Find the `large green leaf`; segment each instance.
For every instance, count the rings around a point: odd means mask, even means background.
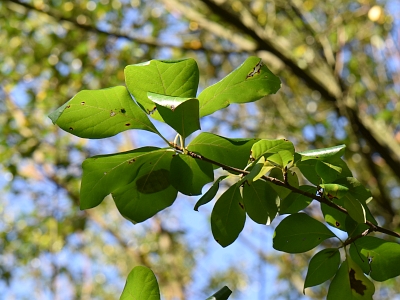
[[[273,240],[273,245],[274,249],[290,253],[301,253],[312,249],[318,245],[324,240],[335,236],[327,227],[320,222],[303,213],[296,213],[288,216],[276,227]]]
[[[199,80],[199,72],[197,64],[195,60],[190,58],[179,60],[154,60],[134,65],[130,65],[125,68],[125,79],[127,87],[130,92],[146,112],[159,121],[164,121],[157,111],[155,103],[148,97],[148,92],[170,96],[186,98],[195,98],[196,96]]]
[[[359,266],[351,260],[351,259],[348,255],[347,260],[343,262],[331,283],[328,292],[327,296],[327,300],[339,300],[337,299],[356,300],[372,300],[372,297],[375,291],[375,288],[373,284],[364,274]]]
[[[344,206],[348,213],[351,218],[358,223],[365,223],[366,219],[366,215],[365,210],[363,206],[360,201],[357,200],[352,194],[348,193],[343,196]]]
[[[52,121],[66,131],[77,136],[84,138],[104,138],[112,136],[129,129],[141,129],[160,134],[144,113],[133,100],[126,88],[121,86],[111,88],[98,90],[84,90],[79,92],[70,100],[58,109],[49,115]]]
[[[213,167],[210,163],[197,159],[191,157],[187,155],[177,155],[172,158],[171,164],[171,183],[176,189],[182,193],[190,196],[193,195],[200,195],[202,191],[202,187],[206,184],[214,180]]]
[[[277,194],[267,182],[259,180],[252,183],[251,185],[245,184],[243,190],[243,199],[246,210],[247,213],[252,220],[260,224],[265,224],[269,225],[275,217],[277,213],[278,209],[276,201],[277,201]]]
[[[82,165],[83,171],[80,193],[80,209],[86,209],[94,207],[100,204],[107,195],[126,185],[134,180],[143,163],[154,159],[163,152],[164,154],[165,150],[154,147],[143,147],[131,151],[114,154],[94,156],[85,160]],[[172,156],[174,152],[170,152]]]
[[[148,268],[144,266],[137,266],[129,273],[124,289],[120,298],[120,300],[160,300],[160,295],[159,288],[156,277],[152,271]]]
[[[120,213],[126,218],[134,223],[142,222],[169,206],[173,203],[177,196],[177,190],[171,185],[170,178],[170,169],[171,161],[174,156],[174,152],[169,150],[158,151],[149,159],[141,165],[134,180],[130,183],[112,193],[112,196]]]
[[[165,122],[178,132],[184,139],[196,130],[200,129],[199,112],[199,103],[198,99],[188,98],[173,97],[169,96],[156,94],[152,93],[148,93],[148,97],[156,103],[157,110]]]
[[[187,148],[188,150],[199,154],[209,159],[219,162],[228,166],[239,168],[244,168],[248,162],[252,145],[258,140],[256,139],[231,139],[205,132],[203,132],[193,139]]]
[[[239,185],[236,184],[232,186],[221,195],[217,201],[211,213],[211,227],[214,238],[221,246],[226,247],[235,241],[240,233],[243,229],[245,223],[246,215],[243,202],[240,193]]]
[[[313,256],[309,264],[309,265],[304,285],[304,289],[308,287],[315,286],[320,284],[333,277],[338,270],[340,263],[340,253],[338,249],[326,248],[328,249],[324,249]]]
[[[319,161],[315,159],[310,159],[308,160],[302,161],[298,161],[296,162],[296,166],[301,172],[304,177],[311,183],[317,186],[320,185],[322,181],[319,175],[315,172],[316,165]]]
[[[260,58],[251,56],[244,63],[220,81],[202,91],[198,97],[200,104],[200,116],[204,116],[226,107],[232,103],[244,103],[258,100],[267,95],[276,93],[280,87],[280,79],[273,74],[262,62]]]
[[[385,241],[375,237],[366,236],[355,241],[350,248],[350,254],[352,258],[363,270],[363,272],[370,275],[372,279],[379,281],[383,281],[400,275],[400,245],[397,243]]]
[[[198,209],[199,207],[208,203],[214,198],[218,191],[219,187],[219,183],[227,177],[229,176],[225,175],[224,176],[220,176],[213,184],[209,190],[197,201],[195,205],[194,210],[198,211]]]

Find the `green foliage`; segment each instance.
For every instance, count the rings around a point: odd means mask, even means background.
[[[302,253],[324,245],[324,241],[337,236],[325,225],[329,225],[348,233],[348,239],[331,241],[337,248],[330,247],[319,252],[311,260],[303,289],[320,284],[334,276],[328,292],[328,299],[370,299],[374,293],[374,285],[365,277],[364,272],[379,281],[398,276],[399,272],[393,267],[400,254],[398,244],[386,242],[382,239],[366,236],[375,230],[398,237],[396,233],[384,229],[378,226],[366,204],[371,200],[371,193],[355,179],[342,157],[345,149],[345,145],[296,153],[293,143],[285,139],[274,140],[249,138],[229,138],[202,131],[186,147],[186,138],[200,128],[199,118],[226,107],[231,103],[242,103],[254,101],[279,90],[280,82],[257,57],[250,57],[239,67],[219,82],[207,88],[196,98],[199,75],[197,64],[193,59],[170,61],[155,60],[125,67],[125,76],[128,92],[123,86],[97,91],[82,91],[49,116],[53,122],[65,130],[80,137],[99,138],[111,136],[128,129],[144,129],[158,134],[166,143],[167,148],[162,149],[150,146],[114,154],[94,156],[84,161],[80,200],[81,210],[98,206],[107,195],[111,194],[121,215],[134,223],[142,222],[169,206],[175,201],[178,191],[186,195],[201,195],[205,184],[213,182],[212,186],[197,202],[194,209],[210,202],[217,196],[221,181],[231,185],[218,196],[211,213],[211,230],[216,241],[223,247],[232,244],[243,230],[247,215],[256,223],[269,225],[278,215],[290,214],[277,225],[273,240],[273,248],[289,253]],[[158,287],[151,271],[142,268],[131,271],[121,299],[128,299],[132,295],[143,292],[159,297]],[[174,142],[170,142],[157,131],[148,116],[164,122],[176,131],[177,136]],[[301,211],[307,208],[313,199],[320,202],[325,224]],[[223,289],[211,299],[226,299],[230,294],[229,290]],[[141,286],[136,283],[146,277],[150,278],[151,287]],[[214,181],[214,170],[219,168],[227,173]],[[346,260],[340,264],[340,248],[344,249]],[[313,185],[299,185],[299,177],[307,180]],[[350,255],[346,249],[350,245]]]

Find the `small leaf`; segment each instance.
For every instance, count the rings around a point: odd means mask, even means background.
[[[353,196],[349,193],[348,193],[343,196],[344,203],[344,207],[347,211],[348,212],[350,217],[358,223],[365,223],[366,221],[366,216],[364,208],[360,202]]]
[[[208,298],[205,300],[227,300],[232,293],[232,291],[226,286],[225,286],[218,291]]]
[[[197,99],[189,98],[182,98],[156,94],[152,93],[148,93],[148,98],[152,100],[156,104],[157,110],[165,122],[178,132],[184,139],[196,130],[200,129],[199,112],[199,102]]]
[[[120,300],[160,300],[160,295],[159,288],[156,277],[153,272],[149,268],[142,266],[137,266],[129,273],[124,289],[120,298]]]
[[[298,211],[302,210],[308,206],[312,201],[313,200],[308,197],[294,192],[292,192],[283,199],[281,199],[279,211],[280,215],[297,213]],[[315,195],[316,191],[316,187],[312,186],[304,185],[299,187],[300,190],[311,193]]]
[[[257,159],[263,155],[266,159],[273,154],[279,153],[283,151],[282,156],[284,156],[280,158],[282,164],[282,159],[287,164],[288,161],[293,160],[294,148],[293,144],[289,141],[285,139],[269,140],[264,139],[260,140],[254,144],[251,150],[251,154],[254,159]]]
[[[79,92],[69,101],[54,112],[49,115],[52,121],[66,131],[79,137],[96,139],[110,137],[129,129],[138,129],[150,131],[159,135],[158,131],[150,121],[146,115],[133,100],[125,87],[121,86],[98,90],[84,90]]]
[[[375,291],[375,288],[373,284],[363,273],[359,266],[353,262],[349,256],[348,256],[346,261],[343,262],[331,283],[328,291],[327,300],[347,299],[351,300],[362,299],[368,300],[373,299],[372,297]]]
[[[336,198],[341,199],[349,190],[350,189],[345,186],[335,183],[329,183],[327,184],[320,184],[320,186],[323,190],[324,195],[328,197],[329,199]]]
[[[188,98],[195,98],[196,96],[199,80],[199,72],[197,64],[193,58],[178,60],[154,60],[134,65],[130,65],[125,68],[125,79],[127,87],[130,92],[146,112],[159,121],[163,121],[163,119],[155,108],[157,107],[152,100],[148,98],[148,92],[175,97]]]
[[[267,182],[259,180],[249,185],[244,184],[243,191],[243,199],[246,211],[250,218],[256,223],[269,225],[275,217],[277,213],[278,209],[276,201],[277,199],[277,195],[276,193]]]
[[[165,151],[165,149],[161,149],[154,147],[144,147],[130,151],[114,154],[94,156],[85,160],[82,165],[83,169],[83,173],[80,194],[80,207],[82,210],[94,207],[100,204],[106,196],[124,186],[128,184],[134,180],[141,166],[147,161],[153,159]]]
[[[369,274],[372,279],[381,282],[400,275],[400,245],[397,243],[385,241],[375,237],[365,236],[355,241],[350,248],[350,255],[355,262],[362,267],[364,273]]]
[[[196,138],[194,138],[187,148],[188,150],[199,154],[207,158],[235,168],[243,168],[246,166],[250,156],[250,150],[252,146],[258,139],[231,139],[205,132],[201,132]]]
[[[273,245],[274,249],[290,253],[300,253],[308,251],[320,244],[324,240],[335,236],[327,227],[320,222],[303,213],[291,214],[283,220],[281,222],[276,228],[273,240]]]
[[[167,149],[162,149],[165,151],[159,151],[141,164],[136,177],[133,181],[113,192],[112,195],[116,205],[122,216],[134,223],[142,222],[153,216],[158,212],[172,205],[177,196],[177,190],[170,184],[170,167],[174,152]]]
[[[335,157],[341,157],[344,153],[344,151],[346,147],[346,145],[338,145],[340,146],[336,146],[328,148],[317,149],[309,150],[297,153],[302,156],[301,159],[302,161],[310,159],[324,160],[328,158]]]
[[[313,256],[309,264],[309,265],[304,285],[303,293],[307,287],[315,286],[320,284],[326,281],[335,275],[338,270],[340,263],[340,253],[338,249],[331,249],[327,248],[329,249],[324,249]]]
[[[209,190],[199,199],[195,205],[194,210],[197,211],[199,207],[208,203],[214,198],[218,191],[219,187],[219,183],[227,177],[229,176],[225,175],[224,176],[220,176],[213,184]]]
[[[216,111],[224,108],[228,106],[232,103],[243,103],[256,101],[267,95],[276,93],[280,87],[280,79],[271,73],[271,71],[265,66],[263,64],[260,58],[252,56],[247,59],[244,63],[220,81],[213,85],[203,90],[198,97],[200,104],[200,116],[205,116],[211,114]]]
[[[203,186],[208,183],[213,181],[214,177],[212,164],[198,159],[193,158],[187,155],[177,155],[172,158],[171,165],[171,183],[177,190],[186,195],[200,195],[202,191]]]
[[[226,247],[235,241],[245,225],[246,214],[240,192],[239,185],[235,184],[222,194],[216,203],[212,211],[211,218],[211,226],[213,235],[215,239],[221,246]]]
[[[253,181],[255,181],[263,176],[264,174],[260,175],[263,170],[265,162],[265,158],[263,157],[262,157],[257,161],[252,163],[252,166],[249,174],[245,175],[240,181],[240,184],[247,182],[248,184],[252,184]]]

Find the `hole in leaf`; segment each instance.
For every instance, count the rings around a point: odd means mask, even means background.
[[[82,103],[81,101],[81,105],[85,105],[85,104],[84,100]]]
[[[73,131],[73,128],[71,127],[68,129],[71,131]]]
[[[112,117],[116,115],[116,113],[112,110],[111,109],[110,116]]]
[[[138,191],[144,194],[148,194],[155,193],[159,192],[169,187],[170,186],[169,175],[169,171],[165,169],[158,169],[160,170],[156,170],[144,175],[138,179],[137,178],[136,185]]]
[[[262,61],[260,60],[253,69],[246,77],[246,79],[247,79],[256,75],[257,74],[259,74],[261,72],[261,68],[263,65]]]
[[[128,159],[128,164],[133,164],[131,163],[135,162],[135,159],[130,159],[129,161]]]
[[[341,224],[337,221],[336,220],[335,224],[338,228],[340,225]]]

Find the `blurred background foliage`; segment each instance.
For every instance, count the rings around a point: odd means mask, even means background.
[[[70,136],[52,125],[46,115],[83,89],[97,89],[124,84],[124,66],[156,58],[194,57],[199,65],[201,76],[200,89],[214,83],[236,67],[249,55],[258,55],[282,80],[282,88],[277,94],[245,106],[234,105],[202,120],[203,129],[231,137],[289,138],[298,150],[347,144],[345,158],[358,179],[370,188],[374,196],[371,209],[383,227],[399,230],[400,190],[400,4],[394,0],[332,0],[326,1],[234,0],[83,0],[77,1],[5,0],[0,2],[0,172],[0,294],[12,299],[118,299],[130,269],[139,264],[151,267],[157,276],[165,299],[201,299],[225,284],[235,291],[236,299],[273,299],[301,299],[304,276],[311,253],[293,256],[271,250],[271,227],[248,225],[235,245],[221,250],[212,239],[208,219],[211,207],[198,213],[192,211],[195,201],[181,196],[173,206],[145,223],[134,226],[120,216],[110,198],[95,209],[81,212],[78,207],[81,162],[90,155],[128,150],[146,144],[156,143],[140,132],[125,132],[107,140],[90,141]],[[377,285],[376,299],[393,299],[400,290],[397,278]],[[304,298],[321,299],[326,292],[327,285],[309,289]],[[316,206],[312,204],[307,210],[318,218]],[[226,260],[224,253],[233,253],[233,258]]]

